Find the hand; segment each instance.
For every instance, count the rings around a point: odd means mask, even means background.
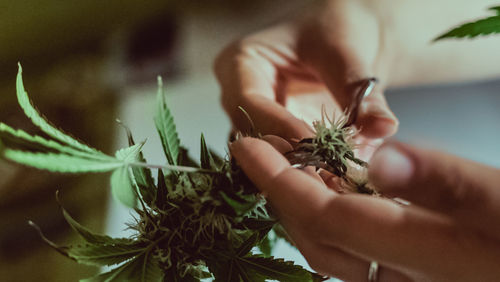
[[[376,76],[382,81],[372,94],[363,101],[357,120],[357,125],[365,137],[378,138],[390,136],[396,131],[398,122],[386,103],[383,93],[387,76],[387,71],[385,61],[391,45],[384,41],[388,37],[380,19],[379,10],[367,5],[367,1],[347,0],[324,1],[307,15],[278,25],[245,38],[231,45],[222,52],[215,63],[215,72],[222,88],[222,103],[237,129],[244,131],[249,128],[249,122],[238,106],[248,112],[258,131],[264,134],[278,135],[289,140],[305,138],[311,136],[310,121],[320,118],[320,110],[323,104],[328,114],[336,113],[340,114],[352,103],[354,92],[347,90],[351,84],[361,79]]]
[[[367,281],[369,261],[378,261],[381,266],[378,281],[498,281],[500,274],[500,207],[499,170],[438,152],[421,150],[399,143],[386,144],[377,150],[370,163],[369,178],[383,194],[397,196],[412,202],[409,206],[399,205],[390,200],[357,194],[340,195],[328,188],[317,174],[311,171],[292,168],[288,162],[280,153],[290,149],[290,144],[275,136],[266,136],[264,141],[251,138],[243,138],[231,144],[231,152],[247,175],[268,198],[295,244],[313,268],[320,273],[351,281]]]

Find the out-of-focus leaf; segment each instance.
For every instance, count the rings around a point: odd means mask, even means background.
[[[217,169],[216,165],[215,167],[215,162],[208,148],[203,134],[201,134],[200,143],[200,159],[201,167],[205,169]]]
[[[114,159],[110,159],[109,161],[90,159],[64,154],[29,152],[6,148],[1,151],[2,156],[7,159],[24,165],[36,168],[55,172],[72,173],[99,172],[103,172],[110,171],[123,166],[121,161]]]
[[[18,102],[27,117],[30,118],[34,125],[35,125],[48,135],[62,142],[80,150],[96,154],[102,154],[102,153],[78,141],[61,130],[56,128],[52,125],[35,109],[24,88],[22,77],[22,68],[20,64],[18,64],[18,70],[16,86],[16,90]]]
[[[116,244],[132,244],[135,242],[131,239],[125,238],[113,238],[109,236],[105,235],[98,234],[91,231],[77,222],[77,221],[73,219],[69,213],[61,206],[62,211],[64,217],[73,230],[79,234],[83,238],[84,238],[86,242],[94,244],[109,244],[107,245]]]
[[[154,119],[156,127],[161,139],[163,148],[168,162],[171,165],[177,165],[179,153],[180,142],[176,128],[173,117],[167,105],[161,77],[158,77],[158,86],[157,103],[158,107]]]
[[[434,41],[442,40],[446,38],[462,38],[466,37],[473,38],[482,35],[487,35],[495,33],[500,33],[500,6],[496,6],[489,9],[496,12],[496,16],[485,18],[472,22],[467,23],[460,25],[441,35],[434,39]]]

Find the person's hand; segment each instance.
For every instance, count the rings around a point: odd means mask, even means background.
[[[389,108],[383,94],[387,79],[386,58],[392,45],[387,42],[389,37],[381,22],[380,9],[375,9],[368,1],[348,0],[331,0],[323,2],[307,15],[281,24],[247,37],[232,44],[221,53],[215,63],[215,72],[222,89],[222,104],[229,115],[236,129],[246,131],[250,124],[246,117],[238,107],[240,106],[248,112],[258,131],[263,134],[274,134],[290,140],[305,138],[311,136],[310,121],[320,118],[321,107],[325,106],[327,114],[332,115],[335,111],[338,116],[352,103],[354,92],[351,85],[362,79],[375,76],[381,81],[372,94],[362,102],[356,125],[362,129],[361,134],[370,139],[390,136],[396,131],[398,124],[396,118]]]
[[[275,136],[266,136],[264,141],[251,138],[243,138],[231,144],[231,153],[248,176],[267,197],[293,241],[307,260],[311,267],[320,273],[351,281],[367,281],[370,261],[377,261],[380,265],[378,281],[500,281],[500,170],[438,152],[418,149],[399,143],[390,143],[382,146],[375,153],[370,163],[369,176],[371,182],[385,195],[397,196],[412,202],[409,206],[399,205],[387,199],[357,194],[340,195],[328,188],[317,174],[311,171],[292,168],[288,162],[280,153],[289,150],[291,145],[284,140]]]

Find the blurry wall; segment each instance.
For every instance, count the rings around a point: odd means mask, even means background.
[[[268,25],[292,13],[301,12],[304,2],[299,0],[251,1],[69,1],[0,1],[0,120],[33,131],[16,105],[14,87],[17,60],[23,63],[27,90],[41,110],[58,125],[94,146],[108,152],[127,144],[124,134],[113,121],[118,117],[132,129],[137,140],[148,138],[145,148],[145,156],[151,163],[162,163],[161,146],[152,121],[155,93],[155,76],[162,73],[167,88],[168,100],[177,123],[181,142],[189,148],[195,157],[199,154],[199,134],[203,131],[209,145],[223,156],[230,124],[219,104],[219,89],[211,71],[214,57],[226,44],[248,33]],[[74,177],[56,176],[0,162],[0,276],[8,281],[72,281],[86,276],[95,271],[68,260],[42,244],[34,232],[27,227],[26,219],[30,218],[41,225],[50,238],[62,243],[74,241],[62,219],[54,198],[54,190],[61,189],[64,204],[76,218],[95,230],[101,230],[106,219],[108,234],[120,236],[126,233],[124,223],[131,220],[129,211],[111,200],[107,207],[108,183],[106,176]],[[500,143],[499,129],[500,83],[495,81],[474,84],[389,90],[387,94],[389,103],[400,119],[401,125],[397,138],[411,143],[434,147],[497,166],[500,159],[498,147]],[[275,254],[306,263],[299,253],[281,244]]]

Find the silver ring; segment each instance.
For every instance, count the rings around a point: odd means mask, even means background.
[[[358,87],[354,88],[359,91],[354,95],[353,100],[348,108],[346,112],[348,116],[348,119],[345,126],[349,126],[353,125],[356,121],[359,109],[363,99],[370,95],[378,81],[378,79],[374,77],[358,81],[353,85]]]
[[[368,282],[377,282],[378,280],[378,273],[379,267],[378,262],[374,261],[373,260],[370,264],[368,272]]]

